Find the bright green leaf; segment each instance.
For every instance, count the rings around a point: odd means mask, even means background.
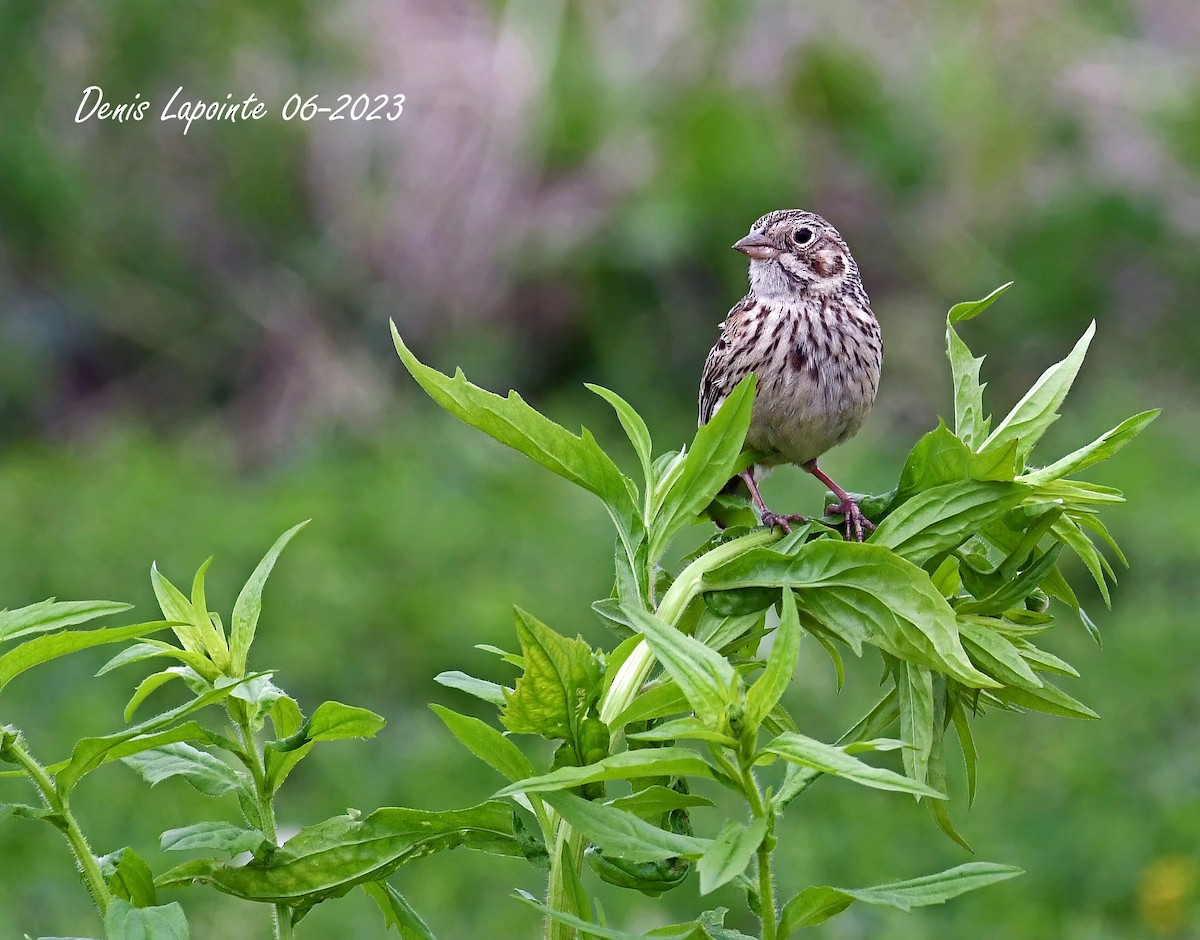
[[[248,655],[256,630],[261,608],[262,593],[266,582],[281,552],[295,535],[307,525],[307,521],[292,527],[277,540],[260,562],[240,592],[233,609],[229,646],[231,669],[235,676],[240,677],[245,673]]]
[[[705,896],[743,873],[766,835],[766,818],[759,817],[747,824],[730,820],[708,846],[697,865],[700,877],[700,893]]]
[[[916,794],[942,800],[947,799],[944,794],[930,787],[892,771],[867,764],[846,752],[844,748],[823,743],[797,733],[787,733],[779,736],[764,747],[760,753],[767,755],[775,755],[793,763],[808,767],[823,773],[834,775],[871,788]]]
[[[362,890],[377,903],[384,917],[387,928],[394,928],[403,940],[435,940],[430,928],[402,895],[385,880],[361,883]]]
[[[795,598],[792,591],[785,589],[782,593],[782,608],[780,622],[774,634],[774,641],[763,673],[751,686],[747,692],[743,720],[748,728],[756,730],[781,698],[791,680],[796,667],[802,633],[799,621]]]
[[[573,740],[578,720],[586,703],[598,696],[601,673],[598,660],[589,646],[579,637],[570,639],[559,634],[529,614],[517,608],[516,627],[526,668],[512,692],[506,692],[501,721],[511,732],[536,734],[549,739]]]
[[[516,782],[498,792],[496,798],[522,793],[548,792],[567,789],[602,780],[630,780],[648,777],[697,776],[712,776],[712,768],[699,754],[687,748],[678,747],[632,749],[612,755],[592,764],[580,767],[562,767],[549,773]]]
[[[706,840],[666,831],[643,820],[634,814],[602,804],[591,802],[563,791],[545,793],[544,798],[568,823],[601,849],[607,855],[625,858],[631,861],[653,861],[675,857],[695,859],[701,857],[709,844]]]

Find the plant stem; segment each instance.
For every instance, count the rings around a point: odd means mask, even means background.
[[[53,779],[28,750],[19,732],[14,732],[4,750],[3,757],[19,765],[34,784],[47,807],[58,817],[53,823],[65,836],[74,854],[86,887],[103,920],[107,913],[112,897],[92,850],[70,809],[68,801],[65,796],[60,797]]]
[[[255,788],[256,802],[264,837],[273,844],[278,844],[278,838],[273,805],[273,796],[268,791],[264,758],[255,740],[246,704],[239,701],[233,701],[230,709],[240,731],[247,765],[250,770]],[[274,940],[292,940],[294,933],[290,908],[284,904],[275,904],[273,910]]]
[[[658,617],[674,627],[688,605],[700,590],[703,576],[707,573],[737,557],[745,551],[772,543],[780,536],[772,529],[761,529],[724,543],[707,552],[685,568],[664,595],[656,611]],[[599,717],[608,724],[628,706],[640,690],[653,664],[653,654],[643,640],[633,651],[622,665],[600,704]],[[613,729],[615,735],[619,729]]]
[[[743,758],[741,766],[741,777],[745,794],[755,817],[765,819],[767,828],[765,835],[757,850],[758,889],[761,927],[761,940],[777,940],[778,917],[772,868],[772,855],[774,846],[773,827],[773,810],[763,799],[751,765]]]
[[[566,821],[559,818],[551,862],[550,874],[547,888],[546,903],[552,910],[573,912],[582,917],[588,917],[590,912],[576,910],[573,894],[568,890],[568,885],[577,879],[582,868],[585,845],[582,838]],[[576,940],[575,928],[551,918],[546,918],[544,940]],[[573,866],[574,878],[570,878],[565,872],[565,865]]]

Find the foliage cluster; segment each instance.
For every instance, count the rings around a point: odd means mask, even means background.
[[[608,883],[659,896],[697,874],[702,895],[730,882],[741,885],[767,939],[822,922],[857,901],[910,910],[1016,874],[1012,867],[975,862],[933,875],[866,888],[804,887],[783,900],[772,863],[784,811],[822,775],[921,799],[942,831],[965,846],[946,810],[946,731],[954,729],[974,795],[976,754],[970,723],[990,708],[1092,718],[1093,713],[1050,681],[1075,669],[1032,641],[1054,624],[1054,600],[1091,623],[1057,566],[1063,549],[1082,558],[1106,602],[1113,570],[1092,537],[1118,552],[1097,512],[1122,496],[1074,475],[1114,454],[1155,416],[1145,412],[1045,467],[1032,463],[1033,447],[1054,420],[1083,360],[1092,330],[993,427],[984,413],[979,367],[955,327],[984,310],[997,295],[950,310],[946,345],[954,381],[954,430],[942,423],[913,447],[893,492],[863,500],[878,528],[866,544],[843,542],[829,519],[815,520],[786,537],[748,524],[733,526],[691,554],[677,571],[664,561],[674,537],[705,514],[726,480],[751,457],[741,451],[754,393],[752,378],[739,387],[686,449],[656,456],[646,423],[618,395],[594,387],[614,408],[639,458],[640,486],[585,432],[574,436],[511,394],[505,399],[421,365],[395,335],[402,362],[433,398],[457,416],[601,498],[617,530],[614,592],[593,607],[618,638],[608,651],[562,635],[521,609],[516,614],[520,653],[491,650],[520,673],[512,686],[451,672],[439,679],[495,705],[506,734],[484,721],[434,705],[453,736],[510,782],[485,803],[443,812],[392,807],[340,815],[305,827],[279,845],[274,801],[287,776],[318,742],[376,735],[384,719],[364,709],[326,701],[307,717],[268,673],[248,666],[266,578],[299,525],[282,535],[246,582],[226,626],[205,600],[206,562],[186,595],[152,568],[163,621],[79,630],[72,628],[123,608],[107,602],[48,602],[0,614],[0,691],[25,670],[83,649],[132,641],[99,672],[160,659],[171,664],[138,683],[118,733],[78,740],[67,759],[43,766],[17,728],[3,728],[0,756],[36,790],[42,805],[6,801],[0,814],[49,822],[66,837],[111,939],[188,936],[179,902],[161,903],[158,892],[196,884],[269,906],[281,938],[315,905],[361,887],[404,937],[432,937],[429,927],[386,879],[402,864],[459,845],[550,867],[547,897],[519,896],[546,914],[546,937],[632,937],[609,924],[583,885],[584,865]],[[151,782],[180,777],[206,795],[235,797],[241,821],[203,820],[163,832],[161,847],[200,855],[156,876],[132,846],[95,856],[71,808],[71,794],[85,776],[120,759]],[[807,635],[828,654],[841,677],[843,651],[879,653],[885,692],[833,745],[807,736],[780,703]],[[717,909],[651,935],[727,940],[741,936]],[[176,680],[188,688],[188,702],[135,724],[127,724],[152,693]],[[744,816],[701,827],[712,786],[741,798]],[[545,738],[556,744],[548,766],[539,767],[513,737]],[[899,751],[895,769],[863,757]]]

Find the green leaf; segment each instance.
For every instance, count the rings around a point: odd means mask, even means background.
[[[505,693],[513,692],[496,683],[474,677],[459,671],[446,671],[435,676],[434,681],[448,688],[453,688],[500,707],[505,705]]]
[[[1022,869],[990,863],[975,862],[925,877],[859,889],[847,889],[824,886],[807,888],[784,906],[780,923],[779,938],[785,938],[799,928],[818,925],[856,901],[908,911],[916,907],[939,904],[973,890],[1023,874]]]
[[[114,656],[94,674],[98,677],[122,666],[157,658],[166,658],[173,659],[187,666],[208,681],[214,681],[221,673],[206,656],[189,651],[160,640],[147,640],[129,646]]]
[[[538,901],[526,892],[517,889],[512,896],[538,911],[548,918],[574,928],[581,936],[595,938],[599,940],[667,940],[705,940],[708,936],[699,922],[675,925],[657,929],[648,933],[634,934],[587,921],[573,914],[553,909]]]
[[[951,716],[962,753],[968,790],[968,806],[972,805],[975,797],[977,782],[978,754],[969,718],[961,701],[956,703],[951,712]]]
[[[766,817],[758,817],[748,824],[730,820],[708,846],[697,865],[700,877],[700,895],[706,895],[741,875],[745,870],[766,835]]]
[[[979,665],[1005,685],[1031,689],[1041,688],[1043,684],[1026,662],[1012,642],[994,630],[973,620],[965,619],[960,622],[960,634],[966,647]]]
[[[277,540],[260,562],[240,592],[233,609],[229,647],[232,675],[239,677],[245,673],[248,655],[255,633],[261,609],[261,599],[265,583],[282,551],[293,537],[309,523],[305,521],[291,528]]]
[[[82,631],[66,631],[40,636],[19,645],[0,657],[0,690],[18,675],[29,669],[60,657],[88,648],[120,642],[158,632],[172,626],[169,622],[159,621],[112,628],[100,628]]]
[[[8,642],[22,636],[53,631],[130,609],[131,605],[108,601],[85,601],[59,602],[52,598],[18,609],[0,611],[0,643]]]
[[[319,706],[298,733],[303,735],[308,741],[325,741],[355,738],[372,738],[387,724],[384,718],[366,709],[347,705],[334,701],[326,701]]]
[[[942,800],[947,798],[944,794],[924,784],[889,770],[870,765],[847,753],[844,748],[823,743],[797,733],[784,733],[762,748],[761,755],[775,755],[787,761],[840,777],[871,788],[916,794]]]
[[[105,918],[106,940],[189,940],[190,935],[185,915],[177,901],[167,905],[151,907],[133,907],[129,902],[115,897],[110,903]]]
[[[715,730],[707,724],[694,716],[689,716],[657,724],[645,731],[626,734],[627,740],[644,741],[672,741],[678,739],[690,739],[710,741],[729,747],[736,747],[737,742],[728,734]]]
[[[214,850],[234,856],[246,852],[258,852],[266,840],[262,832],[222,821],[208,821],[166,831],[161,834],[160,848],[165,851]]]
[[[403,342],[393,321],[391,328],[397,353],[408,371],[434,400],[451,414],[509,447],[527,456],[553,472],[601,497],[626,540],[633,528],[632,520],[638,516],[631,484],[585,428],[576,436],[532,408],[513,390],[506,398],[486,391],[469,382],[459,368],[452,378],[420,363]]]
[[[782,594],[782,604],[780,622],[775,632],[773,644],[763,673],[751,686],[747,692],[743,719],[744,725],[755,732],[779,701],[791,680],[796,667],[802,633],[799,621],[795,598],[792,591],[786,589]]]
[[[1046,370],[1006,417],[987,438],[979,450],[1014,440],[1018,442],[1018,460],[1023,463],[1044,432],[1059,416],[1056,410],[1065,398],[1081,366],[1095,331],[1094,320],[1066,358]]]
[[[387,928],[394,928],[403,940],[435,940],[434,936],[426,923],[399,892],[385,880],[362,883],[361,888],[379,907],[384,916]]]
[[[673,788],[660,785],[652,785],[628,795],[610,801],[609,805],[631,812],[645,819],[653,818],[677,809],[684,809],[716,806],[711,799],[694,794],[680,792]]]
[[[657,560],[678,531],[685,526],[691,524],[736,473],[748,466],[750,461],[742,458],[742,448],[750,420],[755,396],[755,377],[751,372],[728,395],[710,421],[699,428],[686,454],[681,471],[665,494],[660,512],[651,530],[650,547],[650,560]]]
[[[602,804],[590,802],[567,792],[546,792],[544,798],[568,823],[601,849],[607,855],[625,858],[631,861],[653,861],[675,857],[697,859],[702,856],[708,845],[707,840],[666,831],[643,820],[634,814]]]
[[[630,780],[648,777],[699,776],[712,777],[712,767],[699,755],[690,749],[681,747],[664,747],[660,748],[643,748],[621,752],[582,767],[569,766],[560,768],[549,773],[516,782],[495,794],[496,799],[520,793],[533,793],[563,790],[602,780]]]
[[[218,796],[236,788],[240,782],[240,774],[215,756],[185,743],[180,742],[161,746],[123,757],[123,762],[133,768],[151,785],[172,777],[181,777],[196,789],[209,796]]]
[[[214,735],[194,721],[188,721],[165,730],[147,734],[128,730],[104,737],[93,737],[81,739],[73,747],[71,758],[54,770],[57,790],[61,794],[67,794],[85,774],[105,763],[160,746],[188,740],[210,740]]]
[[[951,366],[954,395],[955,425],[956,434],[973,450],[987,434],[990,420],[984,413],[982,395],[985,386],[979,382],[980,367],[984,361],[983,357],[975,358],[953,328],[953,324],[971,319],[983,312],[992,302],[1012,285],[1010,281],[979,301],[956,304],[948,313],[946,334],[947,344],[947,353]]]
[[[531,615],[518,608],[516,612],[516,627],[526,668],[512,692],[506,692],[501,721],[510,732],[537,734],[548,739],[574,740],[577,722],[588,703],[598,697],[601,672],[597,657],[582,638],[569,639],[557,633]]]
[[[510,781],[518,781],[533,777],[535,772],[532,763],[512,741],[487,723],[476,718],[463,715],[439,705],[431,704],[431,708],[461,743],[473,754],[498,771]]]
[[[1028,689],[1013,687],[988,691],[1001,701],[1013,705],[1063,717],[1094,719],[1100,717],[1094,711],[1076,700],[1051,683],[1043,682],[1042,688]]]
[[[145,677],[138,685],[123,711],[123,720],[127,723],[131,720],[137,709],[154,691],[171,681],[181,678],[186,673],[182,670],[186,667],[172,667]]]
[[[610,726],[611,730],[615,731],[631,724],[682,713],[690,709],[686,698],[676,682],[670,679],[660,679],[641,690],[625,710],[616,716]]]
[[[953,549],[978,532],[980,527],[1002,516],[1022,502],[1032,490],[1019,483],[991,481],[967,481],[942,485],[927,489],[905,502],[884,519],[869,539],[870,543],[890,548],[902,557],[919,566],[940,553]]]
[[[1107,607],[1111,610],[1111,599],[1105,573],[1112,573],[1106,562],[1090,539],[1071,518],[1064,515],[1056,520],[1051,529],[1052,534],[1060,541],[1072,549],[1084,564],[1096,584]]]
[[[195,882],[210,885],[227,894],[259,902],[286,904],[303,910],[325,899],[340,897],[359,884],[382,880],[406,862],[461,845],[484,852],[523,857],[513,831],[513,811],[506,803],[490,802],[466,809],[438,812],[389,807],[380,809],[364,817],[354,814],[338,816],[304,828],[269,856],[237,866],[216,863],[213,859],[200,859],[177,867],[156,879],[157,887],[172,887]]]
[[[147,864],[133,849],[126,847],[112,854],[117,860],[113,874],[108,879],[108,886],[115,896],[130,901],[135,907],[142,908],[157,906],[157,898],[153,880],[153,875]]]
[[[175,623],[173,630],[185,650],[194,654],[203,655],[205,651],[205,644],[197,624],[197,618],[188,598],[158,571],[156,563],[152,563],[151,572],[151,580],[154,591],[164,618]]]
[[[602,398],[612,406],[634,449],[640,463],[646,488],[652,487],[654,480],[652,472],[653,448],[651,436],[645,421],[622,397],[607,388],[589,383],[585,383],[586,388]]]
[[[640,632],[668,675],[673,679],[700,720],[719,731],[727,710],[736,700],[740,679],[730,663],[722,656],[699,641],[682,633],[649,612],[627,605],[624,611]]]
[[[196,624],[210,656],[220,669],[225,670],[229,664],[229,651],[224,633],[220,626],[219,620],[215,621],[208,610],[205,589],[205,577],[214,557],[210,556],[198,569],[193,579],[191,605]]]
[[[906,774],[918,783],[925,784],[928,779],[929,760],[935,729],[935,718],[933,676],[927,667],[899,661],[896,665],[895,675],[901,734],[902,739],[908,745],[901,754]]]
[[[936,486],[968,480],[1010,482],[1015,478],[1016,442],[976,453],[957,437],[939,420],[937,428],[923,436],[913,448],[906,460],[892,504],[900,503],[918,493]]]
[[[958,638],[955,613],[930,580],[927,573],[879,545],[818,538],[802,547],[795,555],[785,556],[767,549],[752,550],[705,576],[705,587],[720,590],[750,586],[786,586],[795,589],[799,613],[859,652],[866,641],[901,659],[929,666],[976,688],[994,687],[996,683],[971,664]]]
[[[1022,475],[1021,481],[1035,485],[1057,480],[1077,471],[1107,460],[1148,426],[1162,412],[1159,408],[1134,415],[1108,431],[1092,442],[1045,467]]]

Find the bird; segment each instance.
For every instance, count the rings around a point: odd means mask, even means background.
[[[718,339],[706,359],[699,388],[699,424],[706,424],[738,383],[752,372],[758,380],[745,447],[758,453],[757,462],[729,482],[744,481],[764,526],[791,532],[791,523],[807,521],[802,514],[776,514],[765,505],[757,484],[774,465],[789,464],[800,466],[823,482],[839,501],[825,511],[843,516],[845,540],[859,541],[874,528],[851,495],[818,467],[818,458],[859,432],[875,400],[882,366],[882,335],[854,259],[840,233],[820,215],[799,209],[784,209],[764,214],[732,248],[749,257],[749,293],[728,312]]]

